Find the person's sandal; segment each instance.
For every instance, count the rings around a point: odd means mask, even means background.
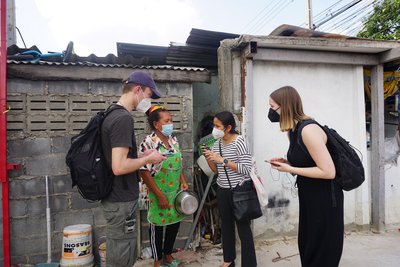
[[[172,259],[174,260],[170,263],[166,261],[163,262],[163,266],[168,267],[183,267],[183,266],[182,262],[176,259]]]
[[[231,262],[229,266],[227,267],[235,267],[235,262],[233,262],[235,261]],[[221,264],[220,266],[222,266]]]

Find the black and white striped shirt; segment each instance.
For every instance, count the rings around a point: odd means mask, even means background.
[[[220,139],[215,142],[212,149],[214,153],[220,154],[219,145],[221,141],[222,157],[231,161],[237,164],[237,173],[228,167],[226,167],[230,183],[233,188],[240,184],[244,181],[250,180],[250,173],[252,166],[252,157],[250,154],[249,148],[243,136],[238,135],[236,139],[229,144],[224,145]],[[223,165],[218,163],[217,164],[217,168],[218,174],[217,183],[220,187],[225,188],[230,188]]]

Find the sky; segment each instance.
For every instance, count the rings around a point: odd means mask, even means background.
[[[74,41],[74,52],[80,56],[87,56],[92,53],[98,56],[104,56],[110,53],[117,55],[116,42],[164,46],[169,46],[170,42],[185,43],[192,28],[241,34],[267,35],[281,24],[288,24],[306,27],[306,0],[110,0],[15,0],[16,12],[16,24],[28,48],[35,45],[44,53],[49,51],[58,52],[65,50],[69,41]],[[313,16],[320,19],[326,17],[335,10],[353,1],[351,0],[312,0],[312,7]],[[25,47],[21,37],[17,34],[17,43],[18,47]],[[363,0],[367,3],[374,0]],[[357,19],[353,24],[362,21]],[[340,21],[339,15],[336,19]]]

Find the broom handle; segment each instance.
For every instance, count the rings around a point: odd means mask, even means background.
[[[49,198],[48,181],[48,177],[47,174],[45,178],[46,186],[46,213],[47,231],[47,254],[48,258],[47,259],[47,263],[51,263],[51,234],[50,215]]]

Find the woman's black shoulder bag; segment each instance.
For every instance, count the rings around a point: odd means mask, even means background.
[[[261,217],[262,213],[261,209],[256,190],[253,186],[248,190],[246,191],[241,190],[237,190],[239,186],[232,188],[227,171],[225,165],[224,167],[225,173],[232,193],[233,207],[233,211],[236,221],[247,221],[255,219]],[[219,150],[222,158],[221,140],[219,140]]]

